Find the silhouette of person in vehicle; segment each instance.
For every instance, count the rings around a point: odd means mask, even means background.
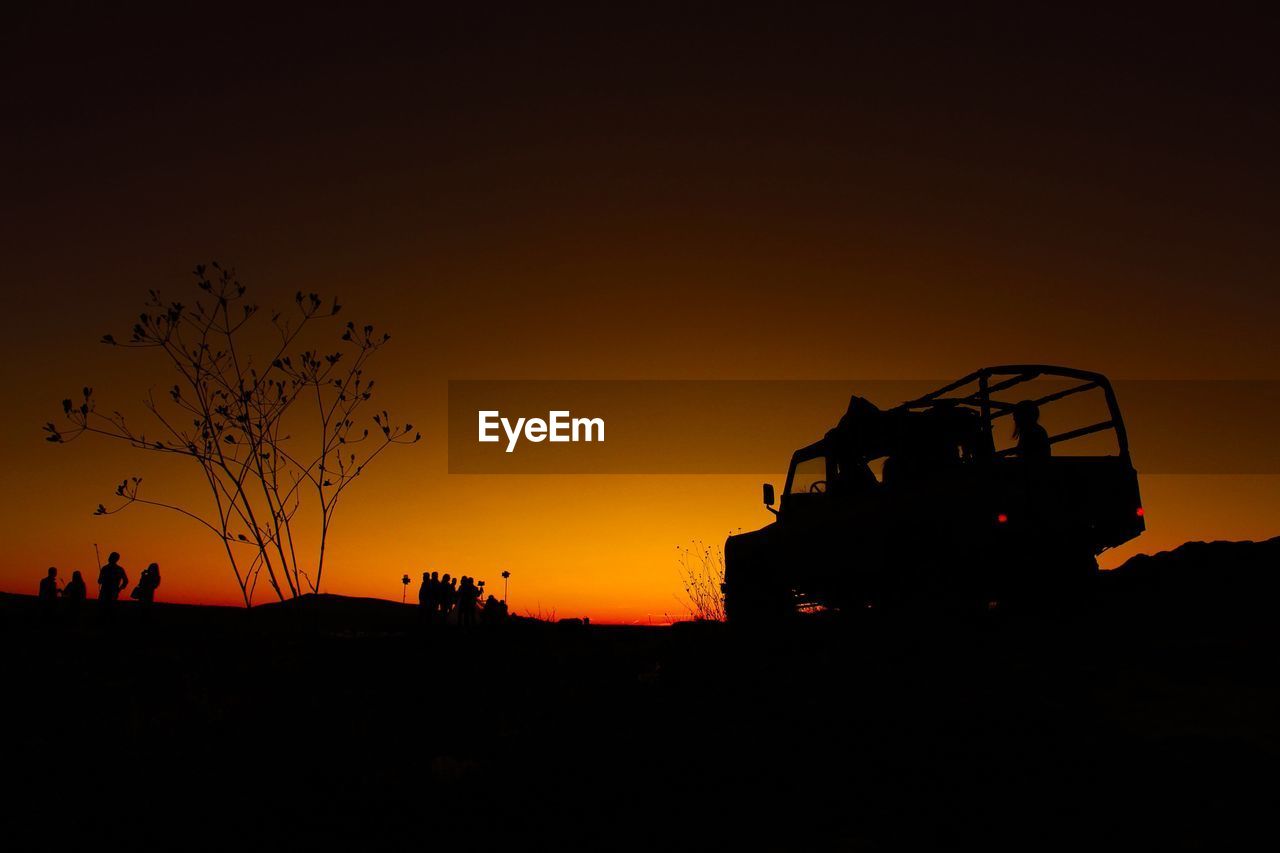
[[[99,588],[98,600],[104,604],[116,601],[121,593],[128,585],[128,578],[124,569],[119,563],[120,554],[112,551],[109,555],[107,564],[101,567],[98,580]]]
[[[1044,427],[1039,424],[1039,408],[1033,401],[1025,400],[1015,404],[1013,411],[1014,430],[1013,436],[1017,441],[1017,451],[1020,458],[1034,463],[1049,459],[1051,455],[1051,447],[1048,434]]]
[[[833,495],[859,495],[874,490],[879,484],[867,461],[868,455],[877,456],[881,454],[872,452],[884,443],[883,435],[885,415],[872,403],[856,395],[851,397],[848,408],[835,428],[828,431],[824,437],[831,460],[831,481],[828,491]]]
[[[86,599],[87,593],[85,582],[80,571],[73,571],[71,580],[67,583],[62,595],[64,601],[73,609],[78,609],[80,604]]]
[[[834,496],[843,496],[863,494],[875,489],[879,484],[872,470],[859,451],[852,443],[847,435],[835,430],[827,432],[826,438],[834,464],[831,467],[831,481],[828,485],[828,492]]]
[[[139,580],[130,597],[144,604],[153,603],[155,590],[160,584],[159,564],[153,562],[141,573]]]

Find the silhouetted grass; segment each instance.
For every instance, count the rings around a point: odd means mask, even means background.
[[[725,567],[723,548],[719,546],[711,546],[700,540],[694,540],[690,545],[678,547],[678,570],[684,596],[681,602],[695,621],[724,621],[725,617],[723,588]]]

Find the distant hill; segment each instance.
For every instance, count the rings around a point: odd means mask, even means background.
[[[381,633],[407,631],[415,625],[416,607],[385,599],[356,597],[324,593],[304,595],[294,598],[257,605],[251,610],[260,622],[265,618],[268,624],[286,625],[311,628],[325,632]]]
[[[254,609],[260,611],[283,610],[283,611],[304,610],[310,612],[344,612],[403,613],[406,607],[417,607],[416,601],[411,605],[382,598],[356,597],[327,593],[311,593],[279,601],[271,601],[256,605]]]
[[[1170,551],[1135,556],[1116,569],[1102,574],[1107,599],[1120,606],[1163,608],[1178,610],[1249,612],[1280,609],[1280,536],[1262,541],[1234,541],[1188,542]]]
[[[416,600],[404,603],[378,598],[353,597],[335,594],[322,593],[304,595],[294,598],[257,605],[251,609],[256,618],[265,619],[267,624],[304,627],[328,632],[368,634],[401,633],[416,630],[422,626],[423,615]],[[539,624],[534,620],[513,614],[507,618],[507,624]]]

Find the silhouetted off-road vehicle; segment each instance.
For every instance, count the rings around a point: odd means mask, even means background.
[[[773,620],[804,610],[864,608],[908,604],[980,604],[1029,600],[1069,602],[1086,593],[1097,571],[1096,555],[1137,537],[1145,528],[1136,473],[1131,462],[1126,433],[1111,383],[1100,374],[1046,365],[1008,365],[982,369],[933,392],[884,411],[855,395],[840,423],[821,440],[794,453],[778,509],[771,483],[764,486],[764,502],[778,518],[763,529],[729,537],[726,544],[725,605],[730,622]],[[1015,412],[1078,414],[1090,402],[1106,413],[1062,431],[1040,430],[1040,453],[1033,457],[1025,443],[1012,439]],[[1066,455],[1066,444],[1088,455]]]

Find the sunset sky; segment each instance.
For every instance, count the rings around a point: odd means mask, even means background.
[[[423,442],[379,461],[353,489],[334,533],[325,590],[397,599],[401,574],[433,569],[489,579],[510,569],[512,610],[641,622],[681,614],[675,548],[769,522],[758,495],[762,478],[782,484],[785,456],[771,476],[449,475],[445,450],[449,379],[921,379],[955,377],[987,364],[1049,361],[1103,372],[1115,379],[1278,379],[1280,98],[1274,30],[1251,21],[1157,13],[920,13],[891,19],[831,5],[746,12],[730,4],[652,4],[401,12],[317,8],[302,15],[114,9],[32,4],[9,14],[0,42],[4,72],[3,196],[5,472],[0,590],[33,593],[45,568],[94,570],[93,545],[121,552],[132,579],[148,561],[162,564],[162,600],[233,604],[239,596],[217,542],[192,523],[143,506],[105,519],[90,515],[125,475],[141,474],[155,497],[192,499],[191,473],[90,437],[61,448],[44,442],[40,425],[59,416],[59,400],[90,384],[104,406],[135,412],[148,387],[168,387],[145,354],[101,346],[102,333],[128,333],[150,288],[189,301],[192,265],[215,258],[236,267],[258,303],[286,307],[297,289],[341,298],[346,319],[386,326],[394,340],[371,366],[383,406],[422,430]],[[1280,476],[1151,474],[1142,478],[1149,532],[1103,563],[1195,539],[1268,537],[1280,533]],[[1276,435],[1275,419],[1221,424],[1223,437]],[[816,423],[793,446],[814,441],[830,423]],[[1130,435],[1140,473],[1143,444],[1154,435]]]

